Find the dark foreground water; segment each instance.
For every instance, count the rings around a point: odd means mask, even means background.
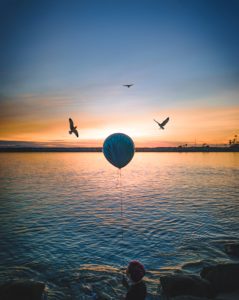
[[[159,274],[175,270],[198,273],[203,266],[214,263],[232,261],[224,252],[224,243],[231,241],[239,241],[239,153],[136,153],[131,163],[122,170],[120,179],[118,171],[107,162],[102,153],[0,153],[0,187],[1,191],[0,202],[0,283],[12,278],[30,278],[46,282],[49,289],[49,299],[92,299],[90,289],[105,299],[118,299],[126,292],[121,283],[122,270],[130,260],[135,259],[142,261],[148,271],[146,279],[151,297],[158,295]],[[121,199],[123,206],[121,215]]]

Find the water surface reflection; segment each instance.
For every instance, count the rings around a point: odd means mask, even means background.
[[[0,274],[5,274],[7,269],[22,273],[32,270],[51,283],[53,277],[62,278],[72,278],[71,274],[81,273],[83,266],[87,266],[89,274],[97,273],[98,267],[115,268],[117,281],[119,269],[132,259],[138,259],[143,262],[153,278],[152,272],[164,271],[170,268],[183,268],[196,272],[204,265],[216,261],[227,261],[231,259],[224,253],[224,242],[239,239],[239,210],[238,201],[239,157],[238,153],[136,153],[131,163],[122,170],[121,184],[119,184],[119,172],[107,162],[102,153],[0,153],[0,231],[1,245],[0,258],[3,263]],[[152,290],[156,291],[157,279],[153,279]],[[121,197],[123,202],[123,220],[121,216]]]

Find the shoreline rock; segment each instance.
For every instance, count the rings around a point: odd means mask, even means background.
[[[44,293],[45,287],[45,283],[29,280],[14,280],[1,285],[0,288],[0,299],[3,300],[41,300]]]
[[[208,267],[204,267],[200,273],[201,277],[209,281],[215,293],[226,292],[231,292],[236,290],[239,289],[239,264],[233,263],[229,263],[227,264],[220,264],[213,266]]]
[[[232,256],[239,257],[239,243],[227,243],[229,244],[225,244],[225,251],[228,255]]]
[[[232,300],[239,300],[239,263],[229,263],[227,264],[219,264],[203,268],[200,273],[200,276],[180,274],[173,275],[161,276],[160,277],[162,292],[162,299],[173,300],[195,300],[199,299]]]
[[[122,297],[125,292],[123,286],[121,285],[122,271],[110,268],[92,268],[85,266],[78,270],[71,279],[64,278],[64,274],[60,274],[54,282],[60,284],[55,285],[47,281],[44,283],[37,281],[41,278],[35,280],[29,279],[22,280],[19,276],[14,279],[6,282],[0,285],[0,300],[40,300],[45,291],[46,284],[48,288],[48,299],[55,299],[56,295],[61,299],[80,299],[83,294],[87,299],[93,296],[97,299],[113,299],[111,295]],[[228,263],[226,264],[219,264],[201,268],[200,275],[191,275],[185,272],[169,274],[148,271],[145,278],[146,284],[151,283],[153,278],[155,284],[157,283],[154,288],[150,287],[146,300],[204,300],[208,299],[221,300],[239,300],[239,263]],[[102,289],[105,285],[108,289]],[[95,271],[98,271],[95,277]],[[114,276],[112,277],[112,271]]]
[[[186,296],[184,295],[204,298],[209,298],[214,296],[214,294],[210,284],[211,283],[204,279],[203,280],[200,276],[194,275],[175,274],[177,275],[173,275],[161,276],[160,279],[161,284],[162,288],[162,296],[170,297],[170,298],[178,296]]]

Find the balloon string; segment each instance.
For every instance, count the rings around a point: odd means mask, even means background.
[[[122,190],[122,184],[121,169],[119,169],[119,191],[120,197],[121,213],[121,236],[122,242],[123,242],[124,238],[124,231],[123,214],[123,207]],[[122,253],[122,249],[121,251],[122,263],[122,267],[124,264],[124,259]],[[122,275],[124,278],[124,272],[122,268]],[[122,247],[123,247],[123,245],[122,243]]]
[[[123,243],[124,237],[124,231],[123,214],[123,206],[122,189],[122,180],[121,169],[119,169],[118,172],[117,184],[117,188],[119,192],[120,207],[121,213],[120,224],[121,230],[121,239]],[[121,256],[122,258],[122,267],[124,264],[124,260],[122,255],[122,251],[121,247],[119,247]],[[122,275],[124,278],[124,271],[122,268]],[[122,246],[123,248],[123,245]]]
[[[122,186],[121,173],[121,169],[119,169],[119,174],[118,172],[119,176],[119,194],[120,198],[121,214],[121,231],[122,241],[123,239],[123,206],[122,191]]]
[[[120,193],[121,207],[121,219],[123,219],[123,208],[122,193],[122,188],[121,173],[121,169],[119,169],[119,181]]]
[[[119,247],[121,256],[122,264],[122,268],[121,270],[123,279],[125,276],[125,270],[123,266],[124,266],[126,262],[124,258],[123,252],[123,248],[121,248],[121,247],[125,247],[123,245],[124,241],[124,231],[127,226],[128,225],[124,224],[125,220],[124,219],[124,208],[122,188],[122,175],[121,170],[120,168],[118,174],[118,178],[119,186],[118,184],[120,200],[121,210],[121,238],[122,246],[120,247]]]
[[[118,169],[117,185],[116,186],[119,192],[120,208],[121,212],[121,216],[120,220],[121,226],[121,231],[122,239],[123,241],[123,206],[122,191],[122,186],[121,173],[121,169]]]

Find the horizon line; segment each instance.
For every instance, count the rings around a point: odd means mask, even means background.
[[[239,152],[239,144],[236,144],[232,146],[188,146],[184,147],[180,146],[175,147],[171,146],[167,147],[135,147],[135,152]],[[9,146],[1,147],[0,145],[0,152],[102,152],[103,147],[48,147],[44,146],[40,147],[32,146]]]

